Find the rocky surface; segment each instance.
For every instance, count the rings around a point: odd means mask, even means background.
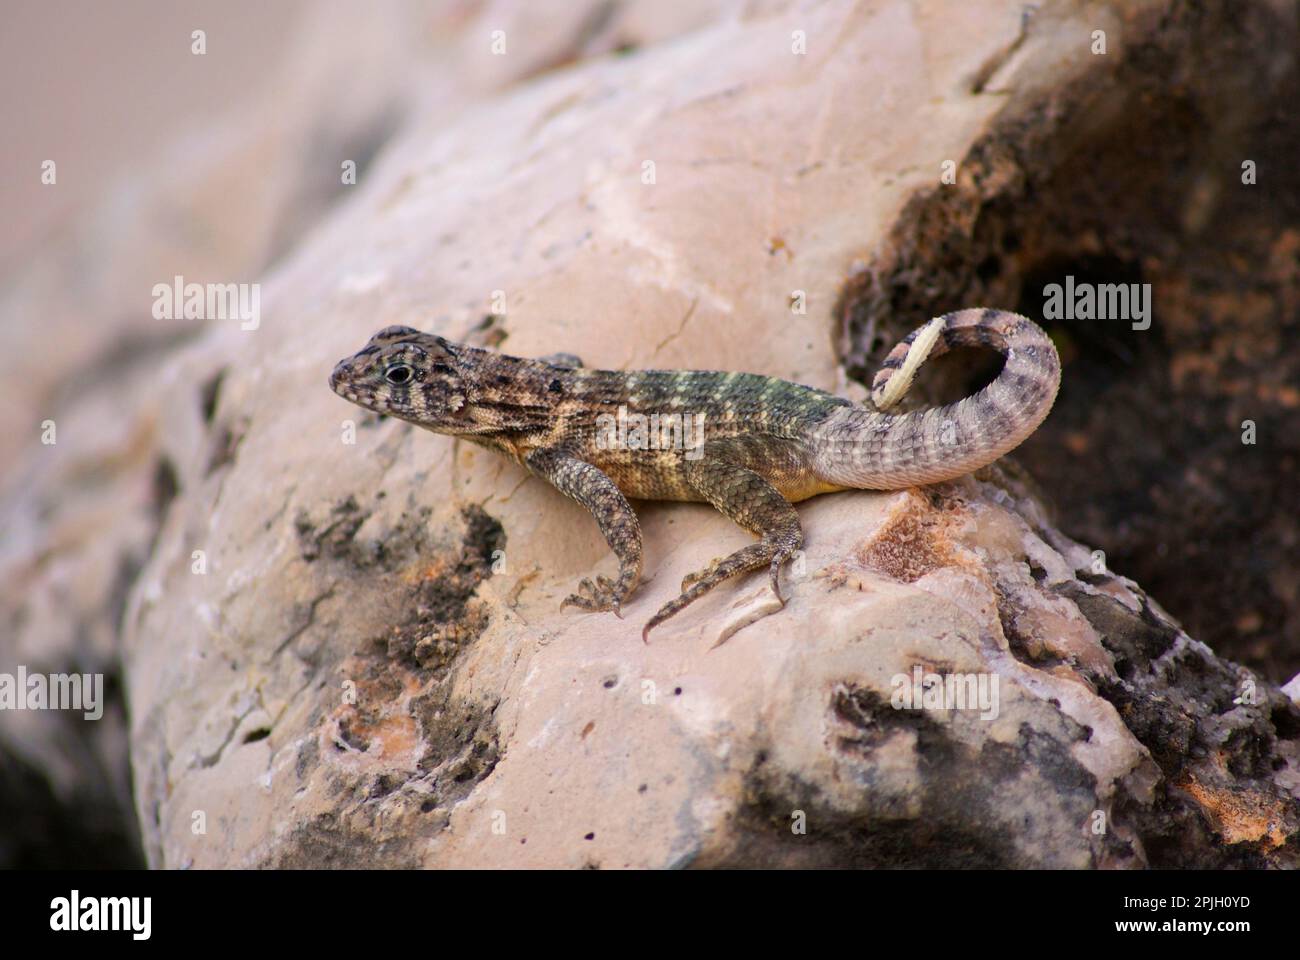
[[[124,292],[61,301],[57,256],[2,293],[5,312],[103,317],[91,340],[28,377],[16,410],[32,420],[53,409],[60,443],[24,452],[6,485],[0,657],[26,663],[123,665],[135,803],[146,861],[155,866],[1295,866],[1300,825],[1300,709],[1282,690],[1193,640],[1143,589],[1057,529],[1041,495],[1011,462],[936,489],[823,496],[800,508],[809,543],[783,609],[713,646],[726,624],[766,602],[762,578],[719,589],[640,644],[640,626],[688,572],[744,542],[747,535],[704,506],[643,504],[648,579],[620,619],[557,610],[577,579],[613,564],[586,513],[492,454],[361,413],[327,390],[328,369],[383,324],[405,323],[529,356],[571,350],[595,367],[686,366],[762,371],[856,396],[885,328],[1007,293],[1032,265],[1004,256],[1001,282],[980,272],[989,217],[1064,166],[1080,115],[1105,128],[1107,91],[1141,90],[1143,50],[1178,59],[1208,37],[1230,49],[1215,19],[1180,20],[1172,3],[1047,5],[1027,20],[1019,3],[721,4],[665,17],[660,4],[568,4],[554,17],[521,2],[427,23],[399,6],[351,39],[323,14],[263,116],[228,118],[240,149],[184,145],[207,163],[169,182],[147,174],[137,189],[208,240],[195,260],[143,227],[101,272]],[[173,275],[262,282],[262,322],[160,323],[124,305]],[[18,727],[1,715],[0,746],[40,772],[78,745],[119,771],[128,728],[104,725],[92,736]],[[915,672],[973,676],[997,695],[982,709],[896,710],[890,698]],[[69,764],[63,802],[120,803],[126,784]],[[340,161],[374,155],[344,199],[329,206]],[[256,193],[227,202],[241,156],[260,171]],[[377,75],[358,86],[335,116],[336,80]],[[1026,460],[1051,456],[1050,433],[1026,447]],[[1088,52],[1094,29],[1111,38],[1107,56]],[[940,186],[943,160],[957,163],[957,183]],[[506,56],[488,50],[496,29],[505,30]],[[19,349],[36,336],[5,325]]]

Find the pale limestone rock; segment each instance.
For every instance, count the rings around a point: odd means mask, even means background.
[[[596,3],[540,21],[527,4],[494,6],[430,50],[405,51],[380,25],[355,69],[395,57],[411,89],[405,120],[346,202],[290,244],[264,280],[260,329],[217,323],[186,348],[169,350],[114,388],[122,419],[89,450],[110,479],[74,516],[66,547],[54,543],[59,518],[33,524],[11,572],[40,544],[84,574],[89,605],[116,654],[103,571],[128,550],[139,562],[122,618],[136,800],[152,866],[589,866],[858,865],[1145,866],[1148,845],[1188,823],[1188,795],[1223,840],[1266,862],[1297,829],[1294,741],[1269,740],[1281,695],[1260,683],[1259,702],[1220,710],[1236,672],[1186,635],[1130,581],[1090,573],[1091,551],[1055,532],[1037,501],[999,468],[932,491],[835,494],[800,507],[809,548],[788,582],[786,608],[716,641],[770,599],[764,577],[723,586],[640,643],[640,627],[687,573],[744,543],[748,535],[703,505],[641,505],[649,577],[619,619],[557,610],[579,578],[614,566],[587,513],[498,457],[349,407],[324,385],[329,368],[383,324],[404,323],[530,355],[572,350],[593,366],[699,366],[761,371],[833,390],[840,378],[835,307],[849,275],[890,258],[886,238],[912,199],[934,187],[942,158],[961,159],[1011,120],[1042,124],[1041,98],[1100,69],[1071,37],[1101,22],[1123,43],[1149,30],[1163,4],[1059,5],[1022,39],[1022,4],[716,4],[716,12],[657,17],[652,2],[620,7],[612,22],[590,19]],[[896,711],[890,696],[917,669],[996,681],[996,709]],[[257,200],[253,252],[236,243],[224,270],[266,261],[304,157],[278,168],[277,219]],[[1283,760],[1279,772],[1226,773],[1231,738],[1253,737]],[[330,59],[305,54],[298,105],[320,122]],[[163,458],[179,491],[153,523],[142,487]],[[1236,862],[1202,830],[1185,841],[1188,862]],[[379,83],[352,101],[352,121],[397,94]],[[498,19],[517,55],[493,59],[481,50]],[[248,149],[277,150],[270,111],[253,125]],[[54,576],[29,565],[37,597],[54,596]],[[74,467],[52,465],[48,488],[67,490]],[[103,401],[73,410],[93,435]],[[995,164],[975,193],[1014,174]],[[54,612],[30,644],[62,630]],[[808,55],[790,53],[793,32],[806,32]],[[631,41],[631,57],[590,57]],[[505,315],[482,325],[499,290]],[[95,530],[100,553],[78,542]]]

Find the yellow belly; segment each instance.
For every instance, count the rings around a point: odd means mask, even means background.
[[[687,483],[683,475],[676,472],[659,474],[632,467],[622,469],[617,465],[606,464],[604,469],[626,497],[636,499],[687,502],[703,502],[704,498]],[[826,482],[814,476],[794,477],[780,475],[767,478],[789,502],[798,502],[820,494],[845,490],[850,488]]]
[[[791,502],[798,502],[825,493],[836,492],[851,489],[846,487],[832,484],[811,476],[798,481],[777,482],[774,484],[784,497]]]

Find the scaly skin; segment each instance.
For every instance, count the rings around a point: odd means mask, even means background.
[[[945,315],[914,331],[889,354],[872,384],[872,409],[819,390],[762,375],[704,371],[610,371],[585,369],[570,355],[538,360],[516,358],[457,343],[407,327],[389,327],[374,335],[361,351],[337,364],[329,383],[337,394],[363,407],[499,451],[589,509],[619,562],[619,577],[584,580],[562,606],[617,611],[640,582],[643,537],[628,498],[707,502],[761,539],[683,580],[681,595],[661,607],[644,628],[642,636],[726,579],[766,566],[777,599],[779,569],[804,543],[794,503],[820,493],[849,489],[898,489],[956,478],[997,459],[1027,438],[1050,412],[1060,381],[1059,358],[1048,336],[1031,320],[1005,311],[971,309]],[[904,395],[922,361],[961,344],[993,347],[1006,357],[1002,372],[986,388],[954,404],[900,415],[886,412]],[[656,433],[659,443],[610,430],[621,414],[702,417],[702,432]]]

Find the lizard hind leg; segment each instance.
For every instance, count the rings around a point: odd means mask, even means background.
[[[684,582],[684,590],[680,595],[662,606],[646,624],[643,630],[643,640],[647,640],[650,631],[728,579],[765,567],[769,569],[772,589],[778,601],[784,606],[778,583],[780,567],[801,547],[802,539],[792,542],[766,538],[761,541],[747,546],[705,569],[688,576]]]
[[[785,604],[779,589],[779,570],[803,545],[803,535],[796,510],[768,480],[747,468],[706,452],[704,459],[687,467],[687,477],[692,486],[719,511],[752,532],[760,534],[761,539],[685,577],[680,595],[662,606],[645,625],[642,639],[647,639],[650,631],[726,580],[764,567],[768,568],[771,586],[778,602]]]

